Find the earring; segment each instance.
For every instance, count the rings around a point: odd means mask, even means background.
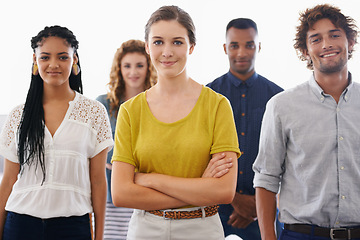
[[[32,67],[32,74],[34,75],[38,75],[39,74],[38,69],[38,65],[34,63]]]
[[[72,72],[74,75],[78,75],[80,72],[80,68],[75,62],[72,67]]]

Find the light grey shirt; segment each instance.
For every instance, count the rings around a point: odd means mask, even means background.
[[[258,156],[252,168],[255,172],[254,187],[261,187],[276,193],[280,188],[279,201],[280,221],[289,224],[297,223],[312,224],[324,227],[339,227],[360,225],[360,84],[351,81],[351,74],[349,74],[350,83],[342,94],[338,103],[329,95],[325,94],[312,76],[309,81],[275,96],[268,102],[262,124]]]

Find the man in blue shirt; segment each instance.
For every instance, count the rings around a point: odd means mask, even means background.
[[[230,66],[229,72],[211,82],[207,86],[227,97],[232,105],[238,136],[239,144],[242,154],[238,161],[238,174],[237,191],[232,204],[224,205],[220,206],[219,212],[224,229],[225,235],[235,234],[246,240],[254,240],[261,239],[257,219],[255,201],[255,191],[253,187],[253,180],[254,174],[252,170],[252,165],[257,155],[261,123],[266,104],[269,99],[276,94],[282,91],[283,89],[255,72],[255,59],[257,54],[261,48],[258,38],[257,26],[255,22],[250,19],[239,18],[229,22],[226,29],[226,42],[223,47],[226,54],[228,55]]]
[[[264,116],[259,147],[259,153],[253,166],[255,173],[254,182],[259,223],[263,239],[276,240],[273,222],[275,215],[275,196],[279,191],[279,218],[285,224],[280,240],[308,240],[352,239],[360,240],[360,187],[360,153],[359,149],[360,131],[360,84],[353,79],[348,69],[348,61],[351,57],[357,40],[358,32],[354,20],[348,16],[344,16],[338,8],[327,4],[322,4],[306,10],[300,14],[294,46],[302,60],[307,61],[308,68],[313,70],[310,80],[277,95],[268,102]]]

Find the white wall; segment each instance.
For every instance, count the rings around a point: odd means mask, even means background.
[[[106,92],[106,86],[113,56],[116,50],[122,42],[132,38],[139,39],[144,39],[144,26],[151,13],[161,6],[173,4],[181,7],[191,15],[197,28],[197,45],[193,54],[190,58],[188,68],[191,76],[200,83],[205,84],[224,73],[228,70],[228,61],[222,47],[225,39],[225,27],[231,19],[241,17],[249,17],[257,22],[262,46],[262,50],[258,57],[256,68],[258,72],[286,89],[294,86],[308,79],[310,71],[306,69],[305,64],[299,61],[292,46],[299,12],[320,3],[331,3],[341,8],[345,14],[355,18],[360,25],[360,0],[301,0],[297,1],[289,0],[256,0],[252,1],[234,0],[209,0],[205,1],[187,0],[144,0],[130,1],[112,0],[94,1],[64,0],[60,1],[36,0],[16,0],[12,1],[0,1],[0,27],[1,31],[0,44],[1,48],[0,69],[1,73],[0,102],[0,114],[6,114],[16,105],[24,102],[29,85],[31,72],[32,58],[32,51],[29,40],[45,27],[56,24],[66,26],[74,32],[80,43],[79,51],[83,75],[84,94],[89,97],[94,98]],[[360,68],[355,65],[360,63],[360,50],[358,50],[349,64],[354,76],[360,78]]]

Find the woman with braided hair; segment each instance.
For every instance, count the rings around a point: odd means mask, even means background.
[[[63,26],[46,27],[30,40],[33,51],[33,70],[30,85],[25,104],[16,107],[11,111],[0,136],[0,153],[5,159],[4,175],[0,187],[0,240],[37,240],[41,239],[50,240],[58,239],[87,240],[93,239],[90,221],[90,213],[94,212],[95,222],[95,240],[103,239],[106,196],[105,162],[108,150],[113,144],[110,125],[106,110],[102,104],[83,96],[79,56],[77,52],[78,42],[72,32]]]

